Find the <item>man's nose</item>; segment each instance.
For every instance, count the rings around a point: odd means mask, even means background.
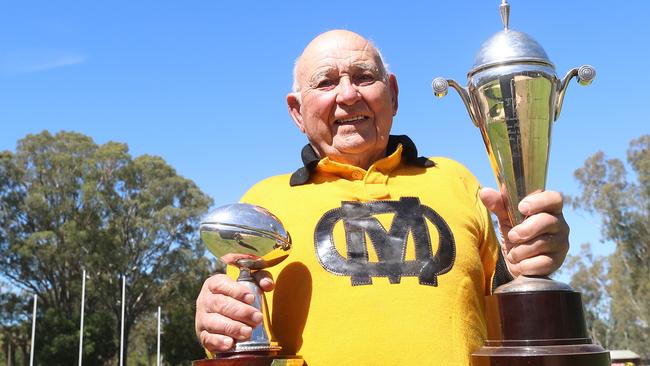
[[[342,77],[339,82],[338,88],[337,99],[337,103],[342,104],[351,105],[355,103],[360,99],[361,99],[361,95],[356,85],[352,83],[349,77]]]

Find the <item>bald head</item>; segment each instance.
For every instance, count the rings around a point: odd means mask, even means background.
[[[309,63],[313,58],[318,56],[325,49],[336,49],[343,50],[353,48],[364,50],[372,55],[380,69],[379,71],[384,77],[388,77],[388,66],[384,61],[383,57],[378,49],[373,43],[357,33],[346,30],[339,29],[328,31],[320,34],[311,41],[305,48],[302,53],[295,61],[293,72],[293,83],[292,88],[293,92],[297,92],[301,90],[301,83],[305,73],[305,69],[304,65]]]
[[[310,42],[296,62],[294,73],[294,91],[287,95],[288,110],[295,124],[307,137],[311,145],[320,157],[367,169],[371,164],[384,156],[393,119],[397,111],[397,101],[398,89],[395,76],[388,74],[378,50],[371,42],[356,33],[344,30],[333,30],[320,35]]]

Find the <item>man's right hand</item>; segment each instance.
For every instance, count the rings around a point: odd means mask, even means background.
[[[251,338],[252,328],[263,322],[263,316],[261,312],[251,305],[254,300],[254,296],[248,288],[223,274],[217,274],[207,279],[204,283],[196,302],[195,329],[197,336],[204,348],[211,352],[224,352],[229,350],[233,345],[234,340],[245,340]],[[271,291],[275,285],[271,276],[267,271],[256,271],[253,276],[263,291]]]

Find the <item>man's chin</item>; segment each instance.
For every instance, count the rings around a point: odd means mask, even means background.
[[[353,139],[348,139],[342,143],[335,143],[333,146],[338,153],[342,155],[355,155],[366,154],[374,149],[375,145],[374,141],[371,142],[360,137]]]
[[[383,157],[386,147],[377,146],[376,142],[371,143],[364,140],[363,143],[358,143],[354,144],[350,143],[344,144],[334,145],[335,154],[330,155],[330,159],[337,161],[360,161],[373,162]]]

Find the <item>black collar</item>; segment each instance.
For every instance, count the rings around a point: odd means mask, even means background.
[[[402,158],[406,164],[426,168],[435,166],[435,163],[425,157],[418,157],[417,149],[413,141],[407,135],[390,135],[387,146],[387,156],[395,152],[399,144],[403,145]],[[291,176],[290,181],[290,186],[296,186],[306,184],[309,180],[311,173],[315,168],[320,160],[317,154],[311,145],[307,144],[303,148],[301,152],[301,156],[304,166],[295,171]]]

